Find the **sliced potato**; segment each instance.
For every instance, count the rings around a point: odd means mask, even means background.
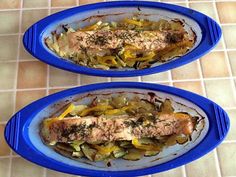
[[[106,159],[111,155],[107,154],[104,154],[96,153],[95,158],[94,156],[94,161],[102,161]]]
[[[81,158],[84,156],[83,152],[81,151],[74,151],[76,152],[72,152],[72,157]]]
[[[57,148],[62,150],[65,151],[69,152],[73,152],[74,150],[69,144],[65,143],[57,143],[56,146]]]
[[[184,143],[188,142],[188,137],[186,136],[177,136],[176,138],[176,142],[179,144],[186,144]]]

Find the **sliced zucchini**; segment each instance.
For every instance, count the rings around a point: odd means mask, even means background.
[[[97,150],[96,150],[92,148],[86,144],[82,144],[81,147],[82,151],[87,158],[92,161],[96,160],[95,159],[96,153],[97,155]]]
[[[82,140],[78,141],[72,141],[74,142],[69,145],[74,148],[76,151],[80,151],[81,150],[80,145],[84,143],[84,141],[80,141]]]
[[[143,151],[142,151],[135,149],[129,149],[127,154],[122,157],[123,159],[128,160],[135,161],[140,160],[143,156],[144,155]]]
[[[119,146],[125,148],[132,148],[135,146],[133,146],[131,141],[119,141]]]
[[[121,148],[118,150],[113,151],[113,154],[115,158],[119,158],[122,157],[127,154],[127,151],[122,148]]]
[[[138,140],[140,144],[149,145],[154,145],[155,143],[152,139],[148,138],[142,138],[138,139]]]
[[[120,96],[113,97],[111,102],[112,106],[114,106],[116,108],[121,108],[127,105],[127,98],[124,96],[120,95]]]
[[[149,157],[150,156],[154,156],[160,153],[160,151],[145,151],[144,156]]]

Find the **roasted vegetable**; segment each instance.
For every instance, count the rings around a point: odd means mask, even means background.
[[[94,161],[95,159],[96,153],[97,155],[97,150],[96,150],[92,148],[88,145],[86,144],[82,144],[81,147],[83,153],[90,161]]]
[[[160,112],[163,113],[170,113],[174,112],[174,110],[172,106],[171,101],[168,99],[166,99],[161,106]]]
[[[42,134],[47,137],[53,127],[58,133],[58,129],[54,127],[54,121],[62,121],[63,133],[62,137],[50,142],[45,142],[59,153],[65,156],[73,159],[86,158],[92,161],[109,161],[112,159],[122,158],[126,160],[138,160],[145,156],[154,156],[160,153],[164,147],[172,146],[178,144],[184,144],[188,142],[192,132],[198,121],[198,117],[193,117],[186,112],[175,112],[174,108],[171,100],[167,99],[162,102],[160,100],[160,109],[151,101],[136,96],[131,98],[127,97],[121,94],[111,97],[105,97],[104,99],[96,97],[87,105],[79,105],[69,104],[61,114],[53,118],[46,118],[43,122],[47,128],[43,129]],[[172,122],[174,119],[192,124],[194,126],[185,126],[186,124],[181,128],[181,133],[174,133],[170,134],[167,130],[167,134],[155,136],[149,136],[149,130],[145,137],[142,128],[154,127],[156,122],[163,123],[163,118],[168,119],[169,115]],[[95,129],[95,135],[89,139],[70,139],[66,141],[67,136],[72,138],[82,136],[86,136],[87,131],[91,133]],[[118,135],[112,137],[110,133],[106,134],[110,128],[115,130]],[[66,129],[67,125],[66,123],[69,119],[76,122],[68,129]],[[107,140],[99,139],[97,136],[111,137],[111,140]],[[107,129],[102,132],[101,128],[107,120],[109,124],[103,128]],[[134,129],[141,132],[139,135],[131,134]],[[125,139],[121,139],[124,135],[129,138]],[[77,132],[81,132],[81,134],[76,134]],[[183,124],[179,124],[178,128]],[[166,122],[165,125],[171,122]],[[119,132],[122,135],[119,137]],[[120,132],[121,129],[124,132]]]
[[[152,151],[160,151],[162,147],[158,145],[157,145],[152,141],[149,139],[145,138],[139,139],[135,138],[132,140],[132,144],[138,149]]]
[[[84,156],[83,152],[81,151],[75,151],[77,152],[72,152],[72,157],[81,158]]]
[[[45,38],[45,43],[49,49],[56,53],[60,57],[71,60],[78,64],[89,67],[106,70],[117,68],[121,69],[125,67],[139,69],[149,68],[154,63],[162,63],[183,55],[194,46],[195,40],[195,35],[188,32],[181,21],[176,19],[170,20],[159,19],[158,21],[153,21],[145,19],[140,19],[136,17],[131,18],[126,18],[116,22],[107,22],[97,21],[97,22],[82,28],[74,29],[67,25],[62,25],[63,32],[59,34],[53,32],[51,37]],[[97,34],[102,31],[101,35],[96,36],[96,35],[89,34],[89,39],[84,43],[88,43],[88,47],[86,46],[78,45],[78,47],[73,48],[71,37],[74,33],[81,32],[84,34],[93,33],[95,30]],[[154,42],[150,42],[150,39],[159,35],[151,34],[157,30],[161,37],[156,39],[161,41],[157,44]],[[132,40],[136,36],[135,33],[144,33],[144,35],[139,35],[138,38],[142,38],[141,43],[136,40],[132,42],[127,42],[126,39]],[[118,31],[116,35],[110,36],[103,33],[107,32]],[[82,35],[77,38],[75,36],[77,43],[85,37]],[[104,49],[104,47],[111,39],[112,41],[110,46]],[[126,31],[123,35],[119,35],[121,30]],[[146,48],[149,44],[158,46]],[[166,40],[161,40],[166,34]],[[117,41],[121,41],[121,44],[117,45]],[[141,44],[145,44],[144,47],[140,48]],[[155,49],[160,46],[159,50]],[[100,48],[96,48],[99,44]],[[91,42],[94,42],[95,47]],[[145,33],[147,31],[150,33]]]
[[[85,142],[83,141],[74,141],[70,144],[76,151],[80,151],[81,150],[80,145],[81,145]]]
[[[113,154],[115,158],[120,158],[127,154],[127,150],[123,149],[124,148],[120,148],[118,149],[113,151]]]
[[[160,151],[147,151],[149,150],[145,151],[144,156],[149,157],[150,156],[154,156],[160,153]]]
[[[122,157],[124,159],[134,161],[140,160],[143,156],[144,155],[144,151],[143,151],[136,149],[128,149],[128,153]]]

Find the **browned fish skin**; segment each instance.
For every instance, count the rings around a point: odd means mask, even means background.
[[[101,50],[108,49],[115,49],[120,48],[125,46],[123,45],[130,45],[135,46],[138,50],[150,51],[150,50],[154,51],[161,50],[167,47],[171,44],[181,42],[185,38],[189,38],[189,36],[186,36],[184,31],[146,31],[124,30],[99,30],[97,31],[79,31],[68,34],[69,40],[69,47],[74,51],[82,50],[81,48]]]
[[[162,114],[154,121],[148,122],[143,120],[142,118],[123,116],[116,116],[112,118],[106,118],[103,116],[98,117],[94,117],[90,116],[81,118],[66,118],[53,122],[48,126],[44,124],[42,125],[41,134],[43,139],[46,143],[55,142],[70,142],[76,140],[83,140],[87,142],[103,142],[108,141],[127,140],[131,140],[134,138],[143,138],[141,137],[157,138],[157,139],[161,136],[184,133],[182,134],[191,134],[194,126],[190,116],[186,116],[182,118],[176,117],[172,114]]]

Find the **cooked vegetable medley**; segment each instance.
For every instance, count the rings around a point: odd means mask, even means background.
[[[52,147],[59,153],[73,159],[86,158],[92,161],[105,161],[118,158],[122,158],[128,160],[138,160],[145,156],[150,156],[157,155],[163,148],[177,144],[183,144],[189,141],[197,123],[197,118],[185,112],[176,112],[172,106],[172,102],[168,99],[158,105],[154,101],[150,101],[137,97],[129,98],[122,94],[115,96],[110,96],[104,99],[95,99],[88,105],[74,105],[72,102],[60,116],[44,119],[41,125],[41,136],[44,143]]]
[[[145,19],[139,19],[135,17],[131,18],[126,18],[117,22],[105,22],[99,21],[96,23],[86,27],[77,29],[73,29],[67,25],[63,25],[65,31],[59,34],[55,32],[52,33],[52,37],[47,37],[45,40],[47,47],[61,57],[67,59],[71,60],[78,64],[89,67],[107,70],[113,68],[129,68],[142,69],[150,67],[153,64],[157,62],[162,63],[170,60],[176,57],[184,55],[188,50],[192,48],[195,42],[195,35],[194,33],[190,35],[185,29],[183,23],[179,20],[166,20],[152,21]]]

